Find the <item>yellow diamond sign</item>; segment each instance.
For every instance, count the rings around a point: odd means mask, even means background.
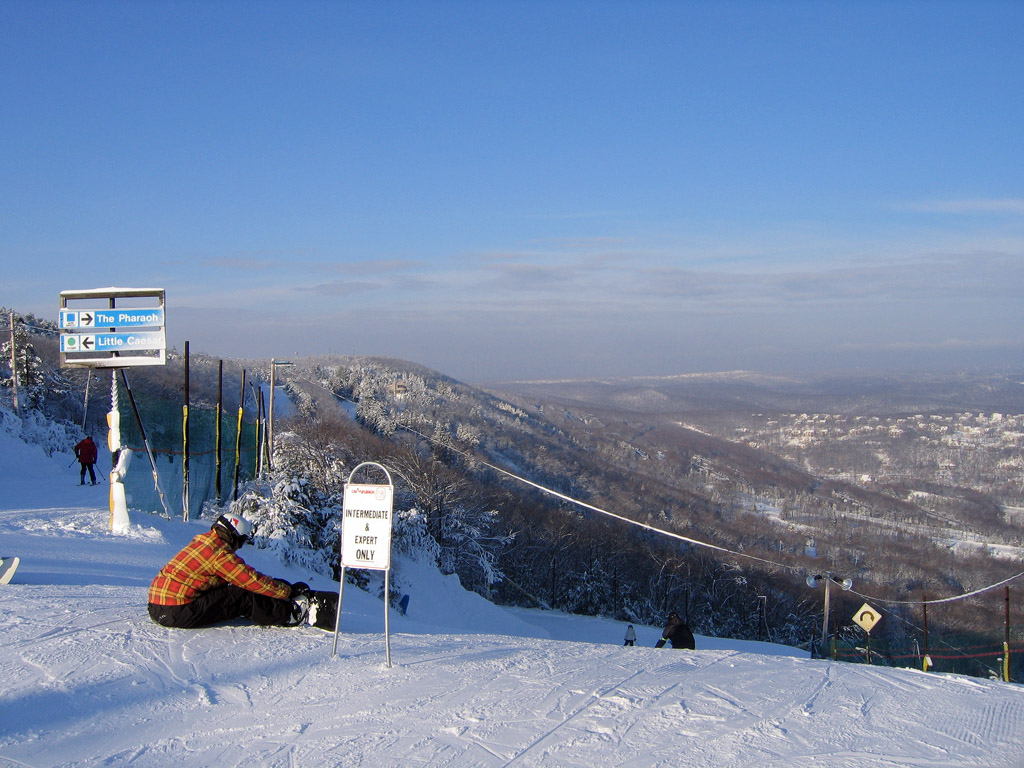
[[[855,613],[853,618],[856,623],[869,633],[877,623],[881,617],[879,612],[866,603]]]

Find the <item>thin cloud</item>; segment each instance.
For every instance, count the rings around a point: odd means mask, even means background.
[[[262,271],[281,268],[289,265],[293,262],[285,256],[274,260],[262,258],[244,257],[217,257],[205,260],[204,265],[211,267],[228,270],[258,270]]]
[[[361,259],[340,261],[316,265],[315,270],[326,273],[334,273],[385,274],[408,271],[428,267],[425,263],[421,261],[398,259]]]
[[[322,296],[342,297],[379,291],[386,287],[382,282],[338,280],[310,286],[302,290]]]
[[[864,263],[803,270],[730,272],[687,268],[657,267],[637,275],[633,285],[652,297],[692,300],[696,303],[722,301],[763,303],[778,302],[814,303],[840,301],[873,301],[897,298],[904,300],[932,300],[940,298],[1000,297],[1017,290],[1024,280],[1024,261],[1010,254],[985,252],[969,254],[926,254],[914,258],[872,259]]]
[[[933,214],[966,215],[991,214],[1006,215],[1024,215],[1024,199],[1016,198],[996,198],[986,199],[937,200],[914,202],[895,207],[898,209]]]
[[[303,263],[316,256],[313,251],[298,249],[257,249],[251,250],[234,251],[223,255],[209,256],[200,260],[201,264],[208,267],[231,270],[253,270],[262,271],[287,268],[292,270],[299,264]]]
[[[847,352],[942,352],[966,350],[970,351],[981,348],[991,350],[1020,348],[1024,344],[1021,340],[992,338],[969,339],[955,338],[948,338],[937,341],[931,342],[904,341],[900,342],[874,343],[859,342],[855,343],[841,343],[837,345],[837,349]]]

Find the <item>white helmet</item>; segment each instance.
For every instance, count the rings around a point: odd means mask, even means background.
[[[250,541],[253,529],[252,523],[240,515],[234,514],[226,514],[218,517],[212,527],[220,530],[228,535],[228,542],[237,548]]]

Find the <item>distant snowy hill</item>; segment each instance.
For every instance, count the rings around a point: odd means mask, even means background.
[[[19,421],[0,411],[0,555],[19,555],[23,561],[13,583],[0,589],[0,766],[171,766],[548,766],[779,767],[962,766],[1017,768],[1024,764],[1024,687],[995,681],[811,660],[791,648],[699,637],[697,652],[653,649],[659,628],[638,626],[638,648],[622,648],[623,623],[548,612],[501,609],[419,563],[398,562],[412,597],[408,616],[390,616],[392,668],[385,667],[383,603],[354,587],[346,588],[338,656],[330,658],[332,635],[313,629],[262,629],[238,623],[202,630],[167,630],[150,622],[145,611],[147,585],[155,572],[190,537],[208,527],[134,512],[128,534],[110,534],[105,485],[80,487],[70,452],[53,454],[22,440]],[[270,552],[246,548],[241,555],[262,571],[292,579],[306,578],[276,562]],[[313,578],[314,587],[335,589],[338,585]],[[48,436],[51,446],[64,438],[57,433]]]

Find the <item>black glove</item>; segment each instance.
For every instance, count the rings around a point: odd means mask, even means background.
[[[663,638],[658,641],[654,647],[657,648],[661,648],[665,646],[666,640]]]
[[[294,599],[299,596],[310,595],[310,589],[308,585],[303,582],[295,582],[291,587],[290,598]]]

